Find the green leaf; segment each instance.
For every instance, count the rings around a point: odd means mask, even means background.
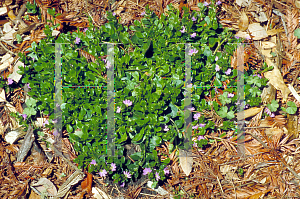
[[[154,146],[157,146],[161,144],[162,139],[158,136],[153,136],[155,137],[152,137],[151,141]]]
[[[267,104],[268,109],[272,112],[276,112],[278,107],[279,107],[279,105],[277,101],[273,99],[271,103],[272,104]]]
[[[177,116],[178,108],[171,103],[168,105],[170,106],[172,111],[169,115],[171,115],[172,119],[173,118]]]
[[[36,105],[36,100],[32,98],[30,98],[26,100],[26,105],[29,107],[35,107]]]
[[[226,105],[225,107],[221,107],[220,111],[217,112],[220,117],[225,118],[227,115],[228,108]]]
[[[298,27],[294,32],[294,36],[298,37],[299,40],[300,38],[300,29]]]
[[[73,133],[73,127],[69,124],[67,124],[67,132],[71,133],[72,131]]]
[[[143,137],[144,135],[144,128],[140,130],[140,131],[133,139],[134,142],[140,141]]]
[[[291,101],[288,101],[287,104],[289,106],[286,110],[287,113],[290,114],[295,114],[297,110],[297,107],[295,103]]]

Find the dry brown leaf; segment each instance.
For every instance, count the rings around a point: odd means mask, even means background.
[[[189,157],[192,156],[187,152],[183,150],[179,149],[179,155],[180,165],[182,169],[186,175],[186,176],[190,176],[189,175],[192,169],[193,161],[193,157]]]
[[[251,24],[250,24],[248,28],[250,32],[253,37],[253,40],[260,40],[264,38],[268,37],[268,35],[265,29],[266,28],[264,28],[259,24],[261,23],[253,23]]]
[[[245,12],[242,12],[238,25],[240,30],[242,31],[246,31],[249,25],[248,17],[247,16]]]
[[[246,110],[235,114],[236,116],[237,114],[237,117],[242,119],[245,118],[243,119],[254,116],[260,112],[261,110],[262,112],[263,107],[259,108],[255,107],[251,107],[253,108],[250,108]]]

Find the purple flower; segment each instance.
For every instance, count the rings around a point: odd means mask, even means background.
[[[157,172],[155,174],[156,180],[157,182],[160,178],[159,173]]]
[[[58,131],[55,129],[53,133],[54,136],[58,136]]]
[[[132,104],[133,103],[129,100],[124,100],[123,103],[127,106],[131,106]]]
[[[191,111],[194,111],[195,109],[193,106],[192,108],[187,108]]]
[[[165,125],[164,130],[165,131],[169,131],[169,129],[167,125]]]
[[[14,84],[13,83],[13,79],[9,78],[8,79],[8,85]]]
[[[204,6],[207,6],[211,3],[204,2]]]
[[[141,16],[144,16],[146,14],[144,10],[141,14]]]
[[[217,72],[220,71],[220,68],[218,64],[217,63],[215,69]]]
[[[105,177],[107,173],[107,172],[104,168],[102,171],[98,173],[100,176],[101,177]]]
[[[82,31],[85,32],[89,29],[87,28],[86,28]]]
[[[22,114],[23,119],[26,120],[27,116],[26,114]]]
[[[204,137],[200,135],[198,138],[198,142],[199,141],[203,139],[206,139]]]
[[[57,103],[56,106],[57,108],[61,106]]]
[[[194,119],[197,120],[198,120],[201,115],[200,113],[196,113],[194,116]]]
[[[113,12],[113,16],[117,15],[115,14],[117,13]]]
[[[116,113],[120,113],[121,109],[118,105]]]
[[[186,32],[185,31],[185,27],[183,25],[183,29],[179,31],[182,33]]]
[[[192,20],[192,21],[196,21],[197,20],[193,15]]]
[[[108,70],[111,66],[111,64],[107,59],[106,63],[106,67]]]
[[[93,159],[90,164],[96,165],[96,161]]]
[[[32,88],[28,85],[31,83],[27,83],[27,87],[30,89]]]
[[[216,5],[219,5],[223,3],[219,0],[220,1],[216,2]]]
[[[205,127],[206,124],[202,123],[203,124],[199,124],[200,127]]]
[[[246,38],[246,40],[250,40],[252,38],[248,35]]]
[[[229,93],[228,96],[228,98],[234,97],[234,94],[233,93]]]
[[[43,127],[47,124],[49,124],[49,121],[47,120],[43,123]]]
[[[245,106],[246,110],[250,105],[248,104],[246,104]]]
[[[194,38],[196,35],[196,33],[194,33],[190,35],[192,36],[190,37]]]
[[[143,175],[147,175],[147,174],[152,172],[151,168],[145,168],[143,171]]]
[[[271,117],[275,117],[274,113],[273,113],[269,116]]]
[[[79,44],[80,42],[80,38],[78,37],[76,37],[75,42],[75,44]]]
[[[125,186],[125,182],[121,183],[120,187],[124,187]]]
[[[190,50],[188,55],[192,56],[194,54],[198,53],[198,50],[195,48]]]
[[[200,126],[197,125],[195,126],[193,126],[192,129],[196,129]]]
[[[234,37],[237,39],[239,39],[239,37],[237,36]]]
[[[219,59],[217,55],[215,58],[215,61],[219,61],[217,60]]]
[[[197,143],[195,142],[194,141],[193,147],[197,147]]]
[[[35,58],[32,58],[32,59],[34,63]]]
[[[254,74],[253,77],[256,76],[258,76],[261,80],[262,76],[258,74]]]
[[[111,163],[111,171],[116,171],[116,164],[115,163]]]
[[[275,117],[275,115],[266,107],[265,111],[268,115],[272,117],[272,116]]]
[[[169,172],[168,167],[165,167],[164,170],[164,174],[167,175],[171,172],[170,171]]]
[[[231,69],[230,68],[224,73],[227,75],[229,75],[231,73]]]
[[[127,178],[131,178],[131,176],[130,172],[126,171],[123,172],[124,174]]]
[[[52,121],[55,125],[57,123],[57,119],[53,119]]]

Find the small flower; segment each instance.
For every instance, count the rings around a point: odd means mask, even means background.
[[[22,114],[23,119],[26,120],[27,116],[26,114]]]
[[[231,69],[230,68],[224,73],[227,75],[229,75],[231,73]]]
[[[206,139],[204,137],[200,135],[198,138],[198,142],[199,141],[203,139]]]
[[[220,1],[216,2],[216,5],[219,5],[223,3],[219,0]]]
[[[144,10],[141,14],[141,16],[144,16],[146,14]]]
[[[44,126],[47,124],[49,124],[49,121],[47,120],[43,123],[43,127]]]
[[[151,168],[145,168],[143,171],[143,175],[147,175],[147,174],[152,172]]]
[[[9,78],[8,79],[8,85],[14,84],[13,83],[13,79]]]
[[[203,124],[199,124],[199,127],[205,127],[206,124],[202,123]]]
[[[131,106],[132,104],[133,103],[129,100],[124,100],[123,103],[127,106]]]
[[[125,182],[121,183],[120,187],[124,187],[125,186]]]
[[[197,20],[193,15],[192,20],[192,21],[196,21]]]
[[[194,111],[195,109],[193,106],[192,108],[187,108],[191,111]]]
[[[186,32],[185,31],[185,27],[183,25],[183,29],[179,31],[182,33]]]
[[[246,110],[250,105],[248,104],[246,104],[245,106]]]
[[[98,173],[100,176],[101,177],[105,177],[107,173],[107,172],[104,168],[102,171]]]
[[[116,113],[120,113],[121,109],[118,105]]]
[[[195,126],[193,126],[192,129],[196,129],[200,126],[197,125]]]
[[[170,171],[169,172],[168,167],[165,167],[164,170],[164,174],[167,175],[171,172]]]
[[[160,178],[159,173],[157,172],[155,174],[156,180],[157,182]]]
[[[219,59],[217,55],[215,58],[215,61],[219,61],[217,60]]]
[[[82,31],[85,32],[89,29],[87,28],[86,28]]]
[[[217,72],[220,71],[220,68],[218,64],[217,63],[215,69]]]
[[[53,119],[52,121],[55,125],[57,123],[57,119]]]
[[[230,93],[228,94],[228,98],[234,97],[234,94]]]
[[[273,113],[269,116],[271,117],[275,117],[274,113]]]
[[[116,164],[115,163],[111,163],[111,171],[116,171]]]
[[[90,164],[96,165],[96,161],[93,159]]]
[[[196,35],[196,33],[194,33],[190,35],[192,36],[190,37],[194,38]]]
[[[78,37],[76,37],[75,42],[75,44],[79,44],[80,42],[80,38]]]
[[[57,108],[61,106],[57,103],[56,106]]]
[[[35,61],[35,58],[32,58],[33,62]]]
[[[188,55],[192,56],[194,54],[198,53],[198,51],[195,47],[195,49],[192,49],[190,50]]]
[[[190,84],[189,85],[188,83],[187,88],[192,88],[192,83]]]
[[[234,37],[237,39],[239,39],[239,37],[237,36]]]
[[[204,6],[207,6],[211,3],[204,2]]]
[[[113,12],[113,16],[117,15],[115,14],[117,13]]]
[[[198,120],[201,115],[200,113],[196,113],[194,116],[194,119],[197,120]]]
[[[53,133],[54,136],[58,136],[58,131],[55,129]]]
[[[131,176],[130,172],[126,171],[123,172],[124,174],[127,178],[131,178]]]
[[[197,143],[195,142],[194,141],[193,147],[197,147]]]
[[[111,67],[111,63],[107,60],[106,64],[106,68],[109,69]]]
[[[233,137],[231,136],[228,138],[227,139],[229,140]]]
[[[164,130],[165,131],[169,131],[169,129],[167,125],[165,125]]]

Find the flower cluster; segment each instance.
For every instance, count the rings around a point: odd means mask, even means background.
[[[265,109],[265,113],[266,113],[271,117],[275,117],[275,114],[273,113],[266,107]]]

